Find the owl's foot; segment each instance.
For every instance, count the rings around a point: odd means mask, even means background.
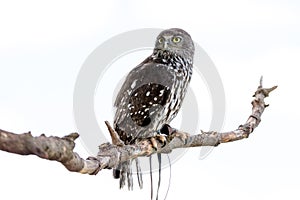
[[[189,135],[188,133],[180,132],[173,128],[169,125],[168,124],[164,124],[162,128],[158,131],[156,132],[159,133],[155,136],[150,138],[150,140],[152,147],[156,150],[158,149],[158,145],[159,143],[162,144],[161,147],[162,148],[169,142],[173,140],[174,138],[178,138],[183,142],[186,144],[189,137]]]
[[[185,143],[183,144],[187,144],[187,141],[190,135],[188,133],[182,132],[176,132],[178,131],[174,132],[171,136],[173,140],[175,137],[178,138],[183,142]]]
[[[161,128],[160,133],[168,136],[166,138],[168,142],[169,142],[175,138],[178,138],[186,144],[187,142],[188,137],[189,139],[189,134],[182,132],[177,131],[176,129],[171,127],[170,125],[166,124]]]
[[[158,149],[158,143],[160,143],[163,145],[160,147],[164,147],[166,145],[167,141],[167,140],[166,136],[158,134],[158,135],[155,136],[150,138],[150,142],[151,142],[153,148],[156,150]]]

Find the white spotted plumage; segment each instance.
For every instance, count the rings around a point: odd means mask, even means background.
[[[165,124],[169,123],[175,117],[179,110],[187,90],[187,87],[192,75],[192,67],[194,51],[194,47],[193,42],[188,33],[180,29],[169,29],[159,33],[156,43],[155,48],[152,55],[131,71],[129,73],[115,101],[116,111],[114,119],[114,127],[120,138],[126,144],[132,144],[142,138],[147,138],[156,135],[158,130]],[[130,171],[130,163],[126,162],[119,167],[120,173],[120,186],[123,186],[125,178],[121,176],[132,176],[126,172]],[[182,43],[175,44],[170,40],[168,45],[159,44],[158,39],[163,37],[170,38],[180,36],[182,39]],[[128,177],[128,187],[132,189],[132,184],[131,177]]]

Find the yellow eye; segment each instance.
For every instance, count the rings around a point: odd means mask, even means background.
[[[164,37],[163,39],[162,37],[158,39],[158,41],[160,44],[164,42]]]
[[[176,36],[172,38],[172,41],[175,43],[179,43],[182,39],[180,37]]]

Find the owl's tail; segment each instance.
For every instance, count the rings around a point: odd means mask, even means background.
[[[122,163],[115,169],[113,169],[113,174],[114,178],[118,179],[118,178],[120,179],[119,184],[120,182],[120,189],[123,188],[127,179],[128,190],[133,190],[133,186],[132,167],[132,161],[134,160],[129,160],[131,161],[126,161]],[[134,159],[136,165],[137,174],[139,186],[142,190],[143,184],[141,168],[139,162],[138,158]]]

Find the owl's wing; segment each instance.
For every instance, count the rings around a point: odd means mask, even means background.
[[[121,139],[126,141],[135,139],[138,137],[150,137],[156,131],[159,126],[163,125],[169,113],[165,113],[165,106],[170,104],[168,103],[173,100],[171,98],[172,91],[174,91],[174,84],[176,76],[173,71],[168,69],[168,66],[152,62],[144,62],[135,68],[128,74],[124,83],[120,90],[115,103],[116,111],[114,122],[115,128],[119,134]]]
[[[114,103],[114,106],[117,107],[120,105],[121,101],[125,94],[125,92],[127,91],[126,87],[127,88],[131,81],[134,77],[132,76],[136,75],[134,73],[135,69],[136,71],[140,71],[138,69],[143,66],[143,65],[149,61],[149,57],[148,56],[145,60],[132,70],[128,73],[123,84],[122,85],[122,86],[118,93]]]

